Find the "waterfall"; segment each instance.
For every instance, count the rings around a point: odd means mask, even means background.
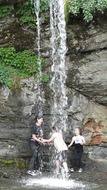
[[[49,1],[50,5],[50,34],[51,32],[50,42],[51,52],[50,50],[51,56],[52,65],[51,68],[51,79],[50,83],[51,95],[51,111],[52,119],[51,121],[52,127],[55,125],[57,129],[58,129],[62,132],[66,132],[67,118],[67,110],[66,112],[67,104],[67,100],[65,84],[66,82],[66,73],[65,64],[66,44],[66,28],[64,14],[64,0],[51,0]],[[40,12],[40,0],[34,0],[34,4],[35,12],[37,20],[36,24],[37,26],[37,38],[38,56],[38,60],[40,65],[39,76],[41,76],[41,64],[40,57],[41,59],[40,44],[41,37],[40,34],[40,16],[39,18]],[[40,113],[42,106],[41,102],[42,104],[41,88],[39,88],[39,94],[38,98],[39,104],[39,111]]]
[[[52,126],[54,126],[54,125],[59,129],[64,129],[62,130],[66,131],[67,113],[66,110],[67,104],[67,100],[65,84],[66,80],[65,62],[66,46],[66,28],[64,14],[64,0],[50,0],[50,22],[51,40],[50,38],[51,44],[51,54],[52,64],[51,68],[52,76],[50,84],[50,87],[52,91],[52,104],[51,108],[52,120]]]
[[[38,110],[38,114],[42,115],[43,113],[42,108],[43,104],[42,106],[43,102],[43,95],[41,89],[41,79],[42,75],[41,68],[41,57],[40,46],[41,36],[41,32],[40,17],[40,0],[31,0],[31,1],[34,5],[34,9],[36,17],[36,22],[37,32],[37,36],[36,40],[37,42],[37,46],[38,62],[38,68],[39,68],[37,80],[37,85],[38,93],[37,98]]]
[[[58,128],[61,129],[63,125],[63,130],[66,131],[66,127],[67,115],[66,111],[67,103],[66,91],[65,87],[66,77],[65,64],[66,44],[66,34],[64,12],[64,0],[49,0],[50,4],[50,27],[51,37],[50,41],[51,47],[51,61],[52,59],[51,73],[52,75],[50,84],[52,101],[51,105],[52,125],[52,126],[57,125]],[[39,0],[30,0],[33,1],[36,18],[37,33],[37,37],[38,57],[39,70],[38,95],[38,106],[39,112],[42,112],[42,103],[43,99],[41,93],[40,83],[41,73],[41,62],[40,57],[41,59],[40,44],[41,38],[40,33],[41,29],[40,24],[40,5],[41,1]]]

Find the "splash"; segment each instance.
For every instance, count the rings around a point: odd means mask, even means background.
[[[50,178],[41,178],[31,179],[31,178],[24,182],[24,181],[22,182],[26,183],[26,186],[31,187],[31,186],[34,187],[42,187],[40,188],[45,187],[46,189],[50,188],[48,189],[56,189],[60,188],[67,189],[80,189],[78,190],[83,189],[85,189],[86,185],[81,182],[73,180],[69,180],[61,179],[52,178],[48,177]]]

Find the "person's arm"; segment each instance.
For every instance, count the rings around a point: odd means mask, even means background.
[[[70,144],[69,143],[68,148],[72,146],[74,142],[74,138],[72,138],[72,140]]]
[[[53,134],[49,139],[43,139],[41,140],[45,143],[49,143],[53,142],[54,138]]]
[[[82,142],[79,144],[84,145],[86,143],[85,140],[85,139],[82,135]]]
[[[41,143],[43,143],[40,138],[39,138],[34,134],[32,134],[32,139],[33,139],[38,142]]]

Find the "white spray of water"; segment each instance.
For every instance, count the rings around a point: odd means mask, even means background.
[[[52,118],[52,126],[57,125],[58,129],[60,129],[64,131],[66,131],[67,113],[66,114],[67,100],[66,91],[65,87],[66,77],[65,64],[66,44],[66,34],[64,12],[64,0],[50,0],[50,21],[51,41],[51,51],[52,65],[51,70],[52,74],[52,78],[50,83],[50,87],[52,91],[52,97],[53,95],[52,102],[51,110]]]
[[[26,181],[23,181],[23,182],[26,186],[31,187],[31,186],[34,187],[45,187],[47,190],[47,188],[54,189],[62,188],[63,189],[76,189],[80,190],[81,189],[85,189],[86,185],[83,183],[78,181],[72,180],[59,179],[55,178],[50,178],[51,177],[47,178],[38,178],[34,179],[30,178]]]

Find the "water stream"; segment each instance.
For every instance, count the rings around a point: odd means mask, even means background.
[[[32,0],[33,6],[34,4],[34,9],[36,17],[36,26],[37,30],[36,28],[37,33],[36,44],[35,46],[37,46],[38,64],[38,70],[39,68],[37,79],[37,87],[38,93],[37,97],[38,101],[37,103],[38,107],[38,111],[41,116],[43,113],[42,108],[43,110],[43,94],[41,88],[41,79],[42,75],[41,66],[41,54],[40,50],[41,46],[40,48],[41,34],[41,30],[40,15],[40,0]]]
[[[50,25],[51,37],[50,41],[51,45],[51,57],[52,63],[51,70],[52,76],[50,84],[50,86],[52,93],[52,103],[51,107],[52,121],[52,126],[54,126],[54,125],[59,129],[66,131],[67,115],[66,111],[67,103],[67,99],[65,86],[66,78],[65,64],[66,44],[66,30],[64,14],[64,0],[50,0]]]

